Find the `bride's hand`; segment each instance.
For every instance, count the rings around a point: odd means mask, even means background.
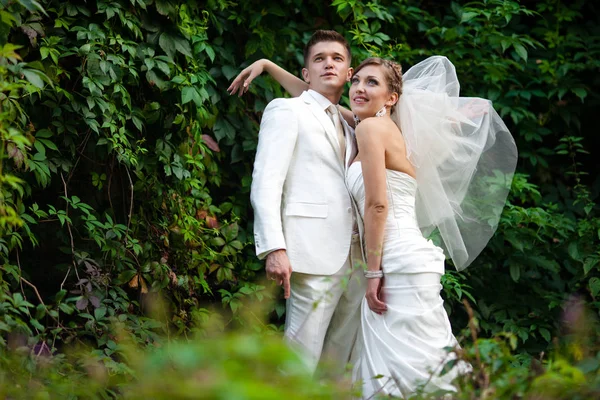
[[[261,59],[256,61],[249,66],[242,70],[240,74],[235,78],[227,90],[231,96],[237,92],[239,97],[248,91],[250,84],[255,78],[264,72],[267,60]]]
[[[374,312],[381,315],[383,312],[387,311],[387,306],[384,301],[383,284],[383,278],[372,278],[367,280],[367,285],[366,298],[369,308]]]

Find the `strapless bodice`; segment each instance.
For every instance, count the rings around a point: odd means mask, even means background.
[[[402,221],[404,228],[414,227],[418,229],[415,210],[415,199],[417,188],[417,182],[413,177],[403,172],[387,169],[386,174],[388,204],[389,210],[386,223],[391,223],[394,227],[396,221]],[[362,218],[364,218],[365,194],[365,190],[361,166],[361,162],[354,162],[349,168],[347,172],[347,180],[348,186],[358,206]]]
[[[386,272],[399,272],[406,273],[429,272],[444,273],[444,255],[442,249],[434,245],[431,241],[424,238],[417,222],[415,207],[417,188],[417,181],[411,176],[403,172],[387,169],[386,174],[386,189],[388,200],[388,213],[385,224],[382,260],[382,269]],[[361,218],[364,220],[365,199],[365,189],[361,166],[360,162],[354,162],[347,170],[346,179],[348,187],[357,204]]]

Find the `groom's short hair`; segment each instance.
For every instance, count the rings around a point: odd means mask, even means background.
[[[331,30],[316,30],[313,34],[306,45],[304,49],[303,55],[304,59],[304,65],[307,66],[308,64],[308,60],[312,47],[318,43],[323,42],[337,42],[341,44],[346,48],[348,55],[348,61],[351,62],[351,51],[350,46],[347,40],[339,33],[335,31]]]

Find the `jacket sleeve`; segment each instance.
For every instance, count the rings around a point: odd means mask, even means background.
[[[283,99],[276,99],[268,104],[263,115],[260,128],[258,145],[253,172],[250,198],[254,213],[254,238],[257,256],[261,260],[271,252],[278,249],[286,249],[286,245],[283,230],[281,210],[283,188],[294,151],[298,134],[297,116],[293,111],[289,100]]]

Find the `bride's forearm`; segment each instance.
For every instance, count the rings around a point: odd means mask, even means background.
[[[373,271],[381,270],[381,264],[383,247],[384,229],[388,211],[386,205],[381,205],[377,207],[367,207],[365,210],[365,242],[367,250],[367,269]]]
[[[304,91],[308,89],[308,84],[294,75],[289,72],[268,59],[263,59],[264,65],[264,70],[268,73],[289,93],[294,97],[300,96]]]

